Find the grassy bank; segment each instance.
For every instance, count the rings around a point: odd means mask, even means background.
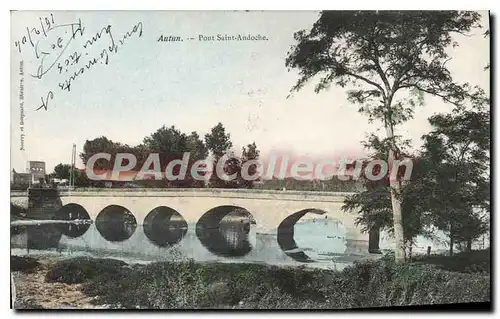
[[[404,265],[395,265],[389,257],[377,261],[358,263],[339,272],[326,270],[279,267],[251,264],[206,264],[191,262],[174,263],[164,262],[145,265],[128,265],[118,260],[102,259],[76,258],[59,262],[50,268],[45,277],[47,282],[82,283],[82,289],[87,295],[96,297],[94,303],[99,304],[111,304],[126,308],[239,308],[262,309],[294,309],[299,308],[326,309],[457,303],[490,301],[490,273],[483,271],[470,273],[454,272],[442,269],[438,265],[426,264],[422,261]]]

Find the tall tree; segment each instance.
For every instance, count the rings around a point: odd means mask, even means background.
[[[83,152],[79,155],[85,166],[90,157],[98,153],[108,153],[112,155],[110,161],[103,159],[98,159],[94,165],[94,169],[105,170],[110,170],[113,168],[115,155],[118,151],[118,149],[121,145],[120,143],[116,143],[108,139],[107,137],[102,136],[91,140],[86,140],[86,141],[83,147]]]
[[[193,164],[197,161],[206,159],[208,155],[208,150],[204,142],[200,138],[199,134],[196,132],[192,132],[187,138],[187,142],[186,144],[187,150],[190,154],[189,166],[188,171],[190,172]],[[204,182],[194,179],[191,174],[186,174],[186,181],[184,184],[185,187],[204,187]]]
[[[220,159],[225,155],[232,155],[228,152],[231,150],[232,144],[230,134],[226,132],[225,128],[222,123],[219,123],[213,127],[209,133],[205,135],[205,141],[206,145],[213,155],[212,172],[209,183],[210,183],[211,187],[234,187],[234,182],[227,183],[226,181],[220,179],[217,175],[216,170],[216,166]],[[225,173],[229,175],[235,172],[240,164],[233,158],[229,159],[223,168]]]
[[[205,135],[205,142],[208,148],[212,153],[215,156],[219,158],[225,155],[227,151],[229,151],[233,145],[232,146],[231,138],[230,134],[226,132],[225,128],[222,123],[219,123],[213,127],[209,133]]]
[[[241,164],[242,166],[249,161],[254,160],[258,160],[260,153],[254,141],[253,143],[249,144],[245,147],[242,148]],[[248,188],[253,188],[254,184],[255,181],[249,180],[244,179],[240,173],[240,179],[241,179],[240,183],[243,187]],[[256,164],[253,164],[248,167],[248,172],[247,172],[249,176],[254,176],[257,172],[258,168]]]
[[[375,135],[371,135],[368,141],[364,143],[365,147],[373,152],[368,159],[363,161],[361,173],[359,180],[363,186],[362,190],[346,197],[342,209],[347,212],[357,211],[359,215],[356,219],[356,224],[362,226],[362,231],[370,233],[370,238],[376,239],[376,243],[370,242],[370,249],[378,249],[378,234],[380,230],[385,230],[394,235],[394,224],[393,219],[389,176],[385,175],[381,180],[372,180],[366,177],[366,167],[370,161],[386,158],[390,147],[386,140],[382,140]],[[426,173],[426,163],[419,157],[411,156],[401,148],[401,154],[412,159],[413,165],[411,179],[404,182],[401,188],[400,199],[402,206],[402,211],[405,247],[410,249],[417,235],[429,235],[425,227],[429,225],[429,218],[426,213],[426,206],[422,205],[422,181]],[[401,166],[398,172],[398,176],[404,176],[406,172],[406,166]],[[375,166],[371,172],[376,177],[380,172],[380,166]],[[408,145],[409,141],[399,141],[399,145]]]
[[[423,104],[423,93],[440,97],[446,102],[460,104],[467,95],[469,86],[455,83],[445,63],[450,59],[447,48],[458,44],[452,38],[453,33],[464,34],[479,25],[480,14],[474,12],[456,11],[324,11],[308,33],[304,30],[296,32],[294,37],[298,44],[292,46],[286,60],[286,67],[299,69],[300,79],[291,91],[300,90],[306,82],[317,76],[322,76],[315,89],[318,93],[333,83],[341,87],[350,86],[351,90],[347,91],[348,100],[360,105],[359,111],[369,116],[370,120],[379,120],[385,129],[389,146],[388,160],[389,168],[400,155],[395,139],[395,126],[411,118],[415,104]],[[390,181],[391,200],[396,248],[396,263],[404,262],[404,234],[402,216],[402,204],[400,199],[401,181],[395,179]]]
[[[162,170],[173,160],[182,159],[184,153],[188,151],[188,138],[185,133],[182,132],[174,126],[168,127],[164,125],[155,132],[143,139],[143,145],[150,153],[158,153],[160,157],[160,165]],[[185,187],[189,185],[189,183],[185,178],[178,180],[165,180],[155,183],[165,187]],[[172,169],[172,173],[175,175],[179,174],[181,168],[180,165],[175,165]]]
[[[472,241],[488,230],[490,203],[489,151],[490,147],[490,119],[489,108],[477,104],[473,109],[456,108],[452,114],[439,114],[431,117],[429,121],[433,127],[432,131],[424,136],[424,156],[429,160],[429,177],[427,185],[427,194],[432,194],[432,202],[429,202],[429,208],[433,213],[435,226],[449,233],[450,243],[450,255],[452,255],[454,243],[463,241],[467,242],[467,248],[470,249]]]
[[[90,185],[90,181],[88,178],[85,170],[76,170],[72,173],[74,174],[75,186],[80,187],[87,187]]]
[[[54,177],[58,178],[59,179],[70,179],[71,165],[67,164],[64,164],[60,163],[54,167]]]
[[[159,152],[160,153],[167,157],[174,158],[182,158],[183,153],[187,151],[187,145],[188,141],[187,137],[185,133],[183,133],[174,126],[169,127],[163,126],[149,136],[148,136],[143,139],[143,145],[151,151]]]
[[[195,161],[205,159],[208,155],[208,150],[206,146],[202,140],[201,141],[200,137],[197,132],[191,132],[191,133],[187,138],[187,148],[190,153],[191,154],[190,159]]]

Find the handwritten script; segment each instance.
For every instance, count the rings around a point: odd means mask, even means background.
[[[13,42],[20,55],[32,54],[36,61],[34,70],[27,70],[28,75],[40,81],[49,74],[55,74],[59,80],[54,89],[49,91],[40,98],[40,104],[35,110],[47,110],[57,91],[65,91],[70,92],[73,88],[73,84],[78,80],[82,79],[98,65],[108,66],[111,55],[117,54],[128,41],[134,37],[141,37],[143,32],[143,23],[139,22],[133,25],[126,32],[115,32],[111,24],[104,25],[96,32],[87,34],[86,29],[80,18],[75,21],[59,23],[52,12],[49,16],[39,17],[38,24],[27,26],[22,38]]]

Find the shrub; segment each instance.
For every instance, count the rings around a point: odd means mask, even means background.
[[[84,282],[84,291],[91,296],[98,296],[95,302],[117,305],[126,308],[184,309],[189,308],[249,308],[253,309],[346,308],[381,307],[391,306],[478,302],[490,300],[490,276],[482,273],[469,274],[446,271],[433,265],[411,264],[396,265],[389,256],[380,260],[356,263],[340,272],[307,268],[277,267],[253,264],[208,263],[196,263],[192,261],[174,262],[162,262],[124,267],[124,263],[115,260],[97,259],[75,259],[62,262],[53,267],[46,276],[51,280],[66,282]]]
[[[35,258],[27,257],[11,256],[10,261],[11,272],[12,271],[30,272],[32,271],[37,267],[39,266],[39,263]]]
[[[438,255],[425,256],[417,257],[416,262],[435,265],[440,268],[451,271],[467,273],[490,273],[490,262],[491,264],[490,248],[483,250],[479,250],[467,252],[461,252],[452,256]]]
[[[111,280],[110,276],[120,272],[121,268],[127,264],[122,261],[111,259],[94,259],[86,257],[78,257],[58,262],[48,271],[45,277],[46,282],[59,282],[71,284],[76,283],[80,283],[94,278],[98,278],[104,280]]]

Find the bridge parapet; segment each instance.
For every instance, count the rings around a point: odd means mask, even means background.
[[[131,197],[204,197],[237,198],[251,199],[297,201],[330,202],[338,203],[343,202],[345,197],[355,193],[339,192],[298,191],[257,190],[253,189],[225,189],[203,188],[121,188],[117,189],[107,188],[80,188],[72,190],[59,190],[60,196],[98,197],[120,197],[124,196]]]

